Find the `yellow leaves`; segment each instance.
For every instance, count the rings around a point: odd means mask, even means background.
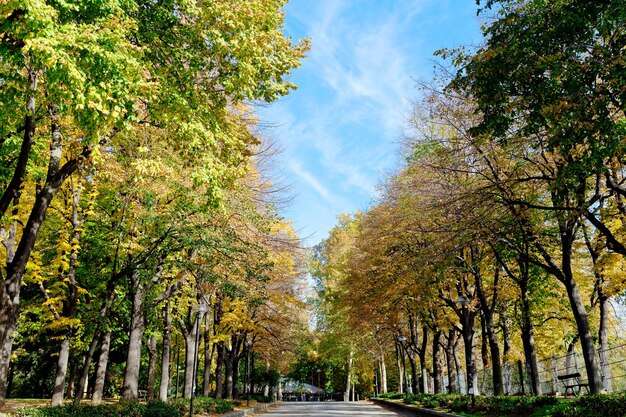
[[[159,175],[161,171],[161,163],[160,158],[156,157],[157,158],[143,159],[136,159],[132,164],[133,169],[134,167],[136,177],[140,182],[144,182],[146,179],[146,177],[155,177]]]
[[[604,253],[599,259],[595,266],[595,272],[603,277],[602,290],[605,295],[610,297],[623,292],[626,288],[626,261],[622,255],[614,253]]]
[[[43,269],[41,265],[41,254],[34,250],[27,264],[25,277],[24,280],[25,283],[30,282],[37,284],[44,282],[46,278],[44,276]]]
[[[254,330],[255,327],[254,322],[250,316],[248,309],[248,304],[243,300],[226,298],[223,306],[224,310],[224,314],[220,323],[220,328],[222,332],[231,334],[239,331]]]
[[[310,349],[306,351],[307,358],[311,361],[316,362],[320,360],[321,356],[315,349]]]
[[[62,331],[70,329],[74,329],[78,328],[82,326],[82,324],[80,320],[76,318],[61,317],[61,318],[55,320],[48,324],[47,328],[54,331]],[[66,336],[65,335],[57,337],[57,341]]]

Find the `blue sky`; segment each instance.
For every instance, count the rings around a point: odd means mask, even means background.
[[[336,222],[337,214],[366,210],[376,195],[377,184],[400,165],[397,151],[411,108],[411,102],[419,97],[416,81],[431,79],[433,72],[433,52],[441,48],[480,43],[481,38],[474,0],[291,0],[285,8],[286,16],[285,33],[295,39],[311,38],[312,48],[302,66],[294,72],[290,79],[299,86],[298,90],[259,112],[264,124],[269,125],[267,132],[284,150],[279,158],[283,178],[291,185],[295,200],[281,213],[292,221],[307,244],[313,245],[323,240]]]

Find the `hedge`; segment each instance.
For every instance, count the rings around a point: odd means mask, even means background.
[[[626,416],[626,393],[620,394],[605,394],[585,396],[579,397],[568,402],[566,406],[554,411],[552,417],[622,417]]]
[[[189,412],[190,403],[189,399],[176,399],[169,403],[158,401],[151,401],[146,404],[135,401],[121,401],[115,404],[85,405],[77,405],[71,404],[52,407],[32,407],[20,409],[18,413],[18,417],[182,417]],[[194,414],[216,413],[221,414],[232,411],[236,405],[240,405],[240,401],[222,400],[200,396],[194,399]]]

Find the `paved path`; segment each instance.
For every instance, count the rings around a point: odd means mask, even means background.
[[[332,402],[285,402],[276,408],[266,413],[261,414],[260,416],[284,416],[307,417],[326,417],[339,416],[362,417],[385,416],[414,416],[415,414],[408,412],[397,412],[386,409],[367,401],[353,402]]]

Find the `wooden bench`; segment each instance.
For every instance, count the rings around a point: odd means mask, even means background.
[[[147,398],[147,390],[142,389],[138,389],[138,398],[141,399],[146,400]]]
[[[567,396],[569,390],[573,396],[578,396],[580,393],[582,388],[586,388],[587,394],[589,394],[588,383],[580,383],[580,372],[575,373],[557,376],[557,379],[561,381],[565,388],[564,396]]]

